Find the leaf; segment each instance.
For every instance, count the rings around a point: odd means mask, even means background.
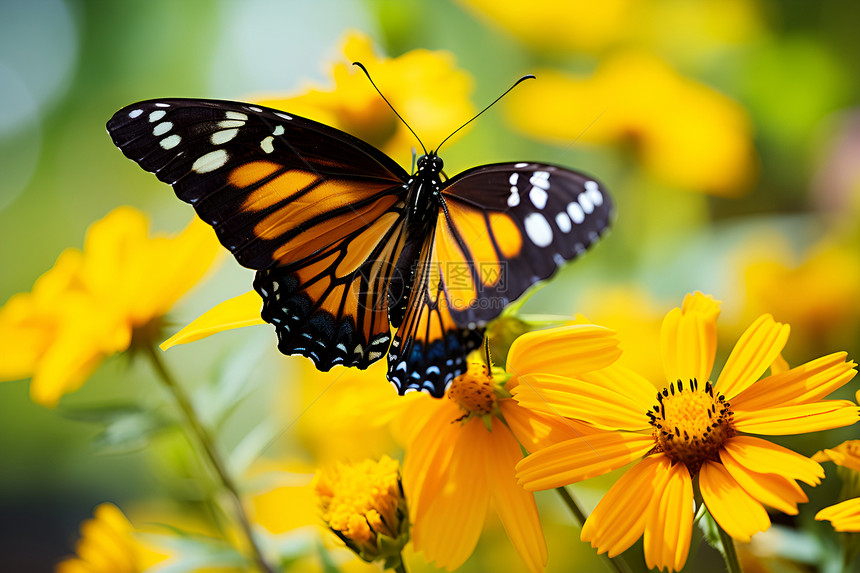
[[[280,430],[271,418],[265,417],[260,423],[247,433],[233,449],[229,457],[228,466],[233,475],[241,476],[260,455],[272,440],[279,434]]]
[[[99,424],[102,428],[94,438],[92,444],[98,453],[107,454],[115,454],[128,453],[142,449],[149,445],[152,437],[165,430],[176,425],[175,421],[165,416],[160,410],[130,403],[114,403],[83,407],[65,407],[61,413],[65,417],[81,421]]]

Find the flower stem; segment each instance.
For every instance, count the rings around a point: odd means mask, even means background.
[[[274,569],[265,560],[253,534],[250,521],[245,510],[238,490],[208,431],[202,424],[195,411],[188,395],[167,369],[155,347],[148,345],[148,352],[155,369],[173,396],[183,414],[190,433],[196,437],[202,447],[205,457],[223,488],[227,493],[233,506],[235,517],[251,551],[251,556],[257,567],[263,573],[274,573]]]
[[[723,549],[722,553],[729,573],[742,573],[734,543],[734,541],[731,536],[727,534],[719,524],[716,524]]]
[[[558,487],[556,490],[568,508],[574,516],[575,519],[581,527],[585,522],[586,516],[575,500],[565,487]],[[630,573],[630,569],[622,559],[617,557],[611,558],[605,553],[600,555],[609,569],[618,573]]]
[[[394,569],[395,573],[407,573],[403,560],[401,559],[399,563]]]

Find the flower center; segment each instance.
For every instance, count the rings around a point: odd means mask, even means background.
[[[657,394],[658,403],[648,413],[658,451],[664,452],[673,462],[686,464],[692,476],[696,474],[706,460],[716,460],[719,451],[728,439],[736,434],[732,422],[733,414],[723,395],[715,392],[710,382],[706,383],[702,391],[695,379],[685,385],[680,379]]]
[[[448,391],[448,397],[458,403],[462,409],[466,410],[469,414],[473,414],[481,416],[489,414],[493,411],[496,401],[493,385],[493,380],[486,366],[476,362],[469,364],[466,372],[454,379]]]

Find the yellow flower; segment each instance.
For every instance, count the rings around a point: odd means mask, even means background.
[[[418,147],[416,139],[389,108],[364,75],[352,62],[357,61],[365,65],[379,89],[415,131],[426,146],[435,146],[476,113],[469,99],[472,88],[472,79],[467,73],[456,68],[453,54],[443,51],[413,50],[395,58],[378,57],[374,52],[370,38],[358,32],[347,34],[343,44],[344,60],[332,65],[333,89],[309,88],[300,95],[289,97],[263,97],[255,99],[261,104],[289,111],[332,126],[356,136],[381,149],[406,167],[411,164],[411,149]]]
[[[601,432],[561,442],[537,452],[518,464],[517,480],[529,491],[554,488],[603,474],[644,457],[607,492],[583,527],[581,537],[600,551],[615,557],[644,535],[645,560],[649,567],[679,571],[684,565],[689,549],[694,513],[694,478],[698,483],[701,499],[721,528],[735,539],[745,541],[771,525],[764,504],[793,515],[806,497],[796,480],[815,486],[825,474],[818,463],[776,444],[746,434],[785,435],[811,432],[854,424],[860,417],[856,404],[842,400],[821,400],[855,376],[854,362],[846,362],[846,353],[836,353],[758,380],[778,356],[788,339],[789,327],[764,314],[751,325],[737,342],[716,382],[710,382],[716,349],[716,320],[719,313],[718,303],[702,294],[687,295],[681,308],[672,309],[664,319],[660,341],[665,380],[656,386],[632,370],[616,364],[593,373],[575,374],[579,365],[574,357],[565,363],[556,357],[536,357],[529,370],[520,370],[522,383],[512,392],[521,405],[540,412],[551,411],[589,423]]]
[[[136,541],[134,537],[135,529],[119,508],[109,503],[103,503],[94,510],[94,517],[81,524],[81,538],[77,543],[76,550],[77,556],[63,561],[56,566],[56,573],[141,573],[146,569],[166,559],[167,555],[154,552]]]
[[[364,560],[370,562],[381,560],[387,569],[400,564],[402,548],[409,542],[409,525],[408,514],[399,475],[399,463],[384,455],[379,462],[368,460],[351,465],[339,464],[331,469],[319,472],[314,476],[313,485],[320,502],[324,520],[335,534],[343,540],[345,544]]]
[[[406,443],[403,476],[403,484],[410,507],[413,543],[416,551],[424,553],[428,560],[452,570],[463,564],[476,547],[489,506],[495,510],[515,548],[531,571],[542,571],[546,563],[546,547],[533,495],[518,487],[514,474],[515,464],[523,458],[520,443],[530,451],[558,441],[594,432],[586,425],[557,416],[531,412],[517,405],[482,364],[471,363],[466,372],[452,382],[445,399],[435,399],[420,393],[399,417],[400,428],[394,433],[403,435]],[[589,325],[562,327],[564,345],[550,345],[554,356],[561,356],[569,340],[575,340],[583,350],[583,368],[600,368],[615,360],[620,353],[614,334],[609,330]],[[529,368],[535,349],[521,343],[518,348],[512,348],[507,360],[507,371],[514,372]],[[507,388],[516,387],[518,380],[516,374],[508,380]]]
[[[0,341],[4,349],[0,364],[0,381],[31,377],[31,398],[44,406],[55,406],[62,395],[77,390],[106,357],[126,350],[136,342],[153,343],[164,316],[181,296],[197,282],[211,265],[220,248],[209,226],[195,220],[177,237],[149,237],[146,215],[130,207],[119,207],[89,227],[83,251],[69,249],[62,253],[53,267],[37,280],[31,293],[14,294],[0,310]]]
[[[680,188],[734,197],[746,190],[755,170],[755,163],[750,122],[745,110],[736,102],[708,87],[681,75],[657,57],[646,52],[628,51],[614,55],[601,63],[590,79],[575,77],[552,70],[541,70],[534,73],[541,81],[524,85],[508,105],[511,119],[516,127],[528,135],[565,145],[580,140],[584,143],[630,145],[646,170],[667,183]]]
[[[841,532],[860,532],[860,498],[853,498],[820,510],[815,516],[815,520],[826,520],[831,522],[835,530]],[[840,466],[847,468],[856,472],[860,472],[860,440],[849,440],[832,449],[827,449],[817,452],[812,459],[820,462],[831,461]]]

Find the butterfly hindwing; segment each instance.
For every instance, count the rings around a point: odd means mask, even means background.
[[[124,154],[174,187],[179,198],[193,205],[199,216],[213,226],[220,240],[244,266],[258,270],[254,286],[263,299],[263,318],[275,326],[281,352],[309,356],[321,370],[340,363],[364,368],[385,354],[390,338],[387,297],[390,269],[403,246],[402,235],[406,173],[395,162],[373,147],[352,136],[311,120],[250,104],[207,100],[165,99],[137,103],[118,111],[108,123],[108,132]]]
[[[588,176],[562,167],[536,163],[506,163],[481,166],[464,172],[449,180],[442,192],[446,207],[440,214],[436,227],[436,247],[443,262],[442,273],[453,319],[460,327],[481,326],[498,315],[507,304],[517,298],[534,283],[549,278],[559,266],[585,252],[608,227],[613,209],[610,197],[599,182]]]

